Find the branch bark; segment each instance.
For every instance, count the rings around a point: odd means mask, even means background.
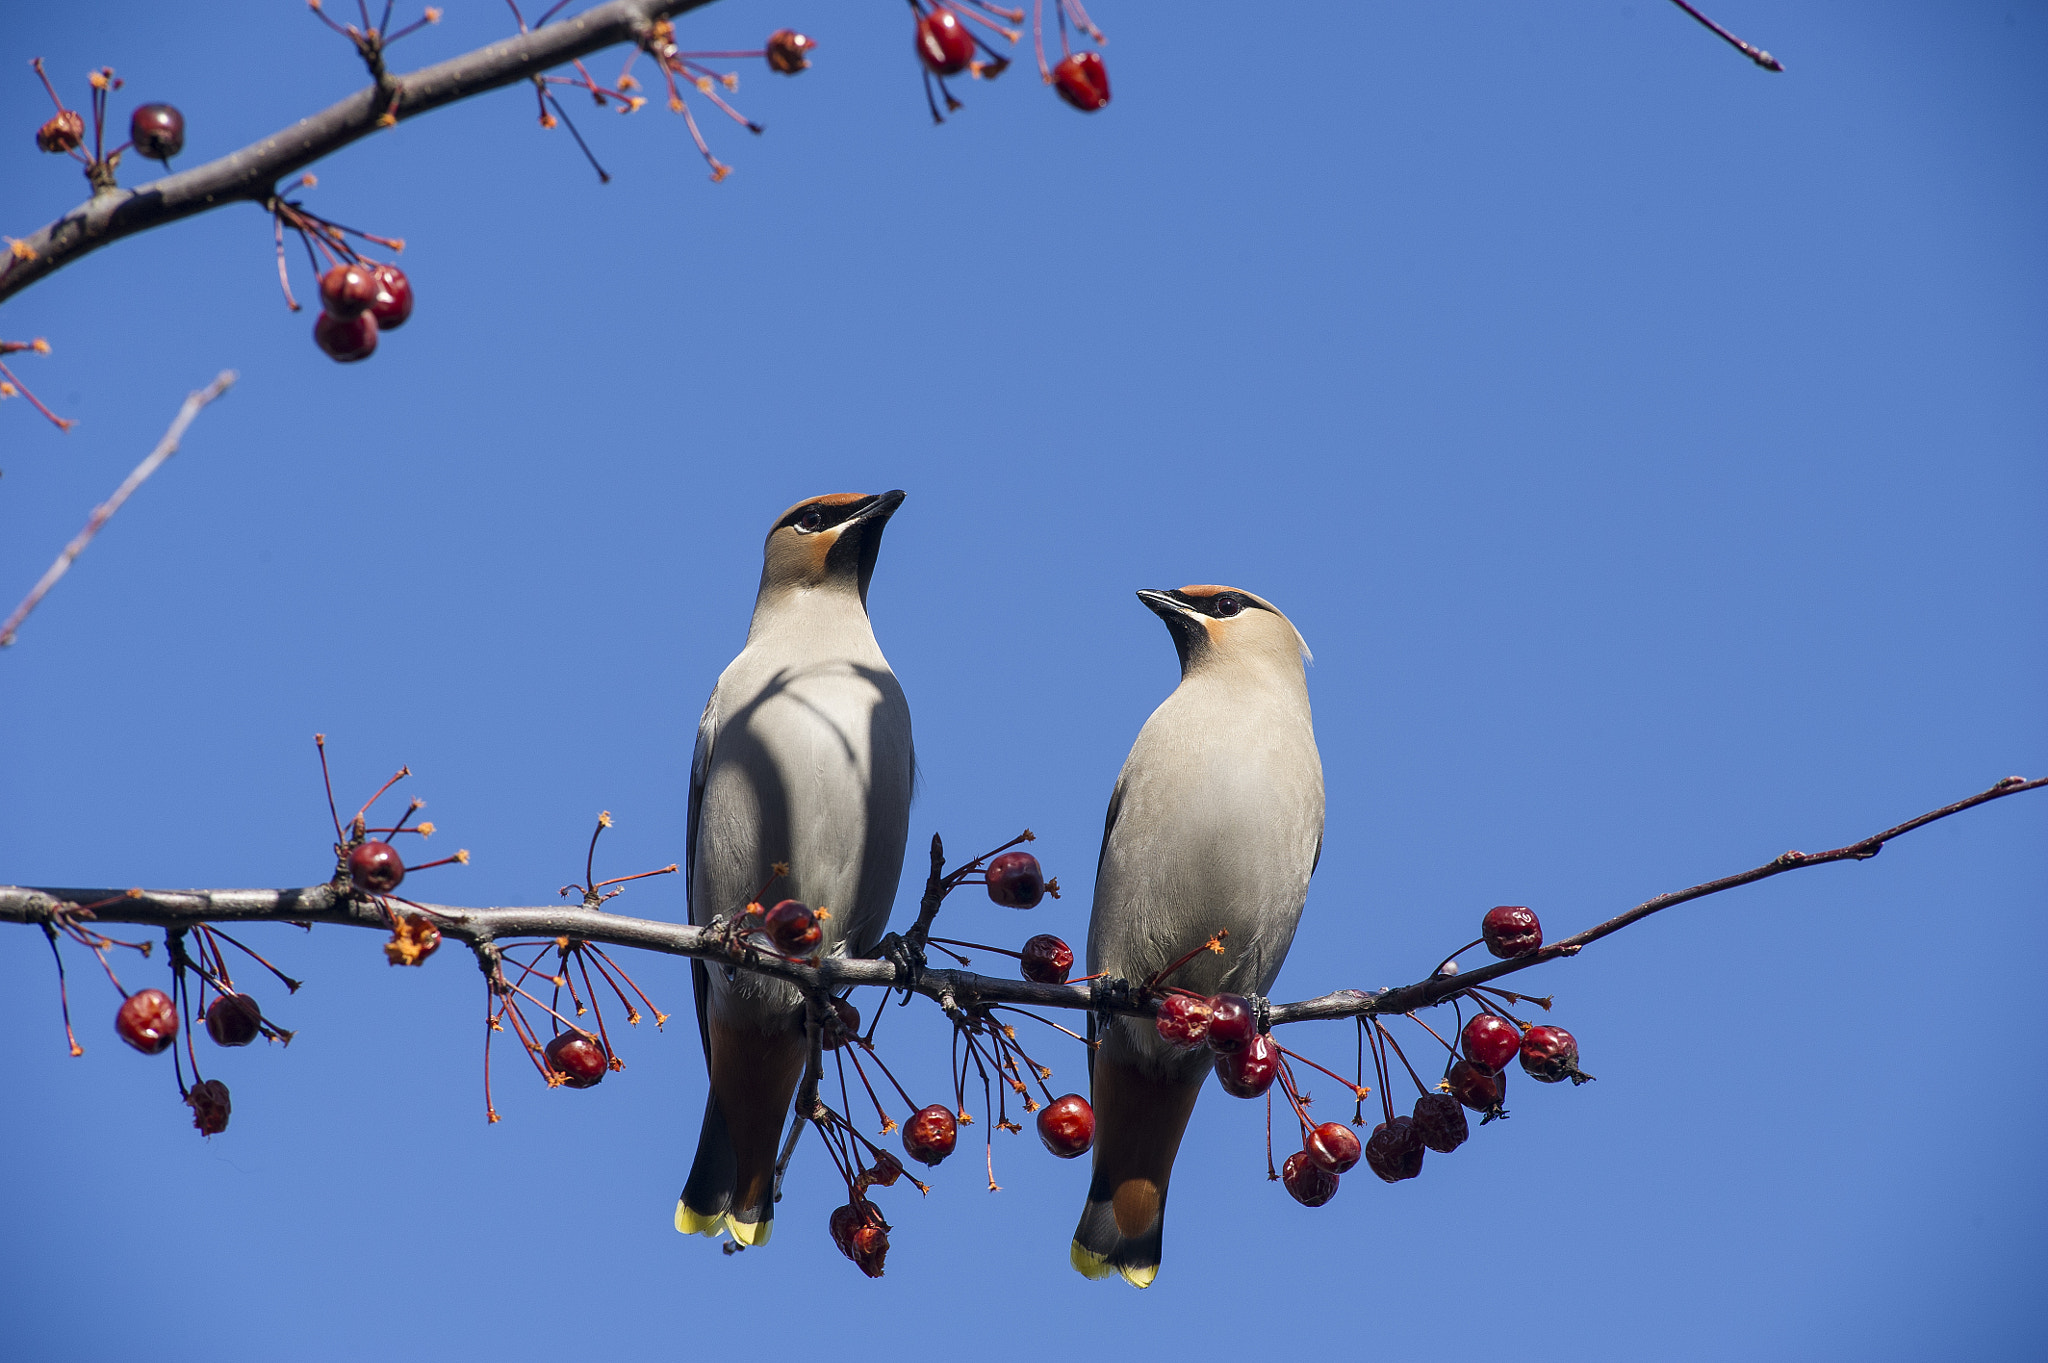
[[[853,985],[913,991],[940,1003],[970,1009],[1001,1003],[1151,1016],[1157,999],[1068,985],[981,976],[964,970],[913,968],[906,962],[874,959],[828,959],[815,964],[783,958],[750,945],[733,946],[716,929],[622,916],[578,906],[465,908],[398,901],[431,916],[442,933],[493,959],[499,945],[518,939],[571,938],[717,962],[786,979],[815,995]],[[1814,854],[1791,851],[1755,868],[1651,898],[1615,917],[1525,956],[1376,993],[1348,990],[1269,1008],[1270,1024],[1404,1014],[1439,1005],[1472,986],[1580,952],[1586,945],[1667,908],[1795,870],[1875,856],[1885,843],[1926,825],[2000,798],[2048,786],[2048,778],[2009,777],[1986,790],[1840,848]],[[377,903],[337,883],[299,889],[158,891],[0,886],[0,920],[41,925],[62,909],[93,904],[92,920],[188,928],[198,923],[313,922],[387,930],[389,925]]]
[[[390,75],[322,111],[215,161],[127,190],[102,192],[22,240],[29,254],[16,253],[0,261],[0,301],[96,249],[124,237],[232,203],[266,201],[282,178],[383,127],[470,97],[511,84],[606,47],[646,39],[654,23],[708,4],[712,0],[614,0],[535,30],[407,74]]]

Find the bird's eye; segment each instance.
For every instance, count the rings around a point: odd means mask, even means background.
[[[1243,608],[1243,601],[1236,594],[1224,593],[1215,598],[1213,605],[1214,614],[1220,618],[1228,618],[1239,614]]]
[[[801,533],[812,533],[822,528],[824,521],[823,512],[814,508],[804,513],[794,524],[796,529]]]

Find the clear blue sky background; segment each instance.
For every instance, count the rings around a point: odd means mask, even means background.
[[[2043,702],[2048,10],[2038,3],[1716,3],[1715,13],[1791,67],[1763,74],[1659,0],[1257,7],[1102,2],[1116,103],[1084,119],[1018,70],[930,128],[900,6],[727,0],[683,24],[689,45],[736,48],[787,22],[821,40],[817,69],[791,82],[747,66],[738,99],[768,135],[705,121],[734,176],[712,186],[673,116],[579,117],[616,179],[604,188],[515,89],[362,142],[319,166],[318,210],[405,239],[419,312],[368,364],[332,365],[278,299],[267,221],[241,207],[118,244],[7,303],[0,333],[52,339],[22,370],[79,428],[60,437],[18,402],[0,410],[0,593],[8,604],[156,437],[183,394],[227,366],[243,375],[0,659],[0,879],[31,883],[300,885],[331,867],[311,734],[329,734],[344,800],[409,762],[444,844],[475,856],[418,887],[459,903],[543,902],[575,875],[595,812],[616,813],[601,865],[615,875],[680,859],[689,742],[704,694],[742,641],[767,524],[806,494],[906,487],[873,590],[877,631],[914,704],[924,785],[913,823],[964,850],[1031,826],[1069,896],[1026,917],[965,901],[947,914],[963,937],[1083,936],[1103,803],[1133,734],[1176,676],[1169,640],[1132,589],[1219,580],[1268,594],[1306,633],[1329,795],[1328,843],[1281,994],[1412,980],[1499,901],[1535,904],[1554,934],[1788,849],[1834,846],[2048,761]],[[1808,871],[1657,918],[1539,975],[1600,1083],[1511,1091],[1513,1117],[1396,1188],[1359,1174],[1315,1213],[1265,1182],[1257,1105],[1205,1098],[1175,1178],[1165,1272],[1149,1294],[1078,1279],[1065,1258],[1087,1171],[1006,1137],[990,1196],[974,1150],[944,1168],[928,1201],[894,1191],[888,1278],[864,1281],[825,1237],[836,1194],[814,1145],[792,1179],[771,1248],[732,1260],[668,1227],[703,1098],[683,962],[640,970],[676,1022],[625,1042],[626,1072],[583,1094],[505,1074],[499,1126],[482,1122],[479,977],[458,953],[395,972],[368,933],[252,931],[308,988],[258,991],[298,1042],[206,1057],[237,1099],[229,1133],[198,1139],[162,1062],[115,1042],[108,986],[71,956],[85,1058],[67,1059],[40,935],[0,932],[0,1029],[12,1039],[0,1157],[0,1353],[24,1359],[734,1358],[831,1343],[833,1358],[900,1357],[912,1332],[963,1358],[1500,1349],[1519,1359],[2038,1358],[2047,1103],[2038,1048],[2048,797],[2030,795],[1922,831],[1870,863]],[[75,100],[100,62],[188,114],[190,164],[244,144],[361,86],[351,52],[291,2],[16,7],[0,43],[0,228],[21,236],[81,197],[77,169],[31,148],[47,106],[25,63],[42,54]],[[437,61],[508,30],[501,6],[461,0],[397,64]],[[888,1052],[930,1092],[944,1032],[915,1009],[891,1017]],[[653,882],[614,907],[679,918],[681,885]],[[1348,1030],[1301,1038],[1341,1061]],[[1046,1046],[1072,1086],[1080,1053]]]

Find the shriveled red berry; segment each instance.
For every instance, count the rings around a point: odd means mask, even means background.
[[[1442,1153],[1449,1153],[1464,1143],[1469,1137],[1469,1125],[1463,1109],[1455,1098],[1442,1092],[1419,1095],[1413,1112],[1412,1121],[1423,1142],[1429,1149]]]
[[[1462,1046],[1465,1056],[1494,1070],[1503,1069],[1520,1050],[1522,1040],[1521,1033],[1513,1024],[1495,1014],[1482,1012],[1467,1021],[1461,1037]]]
[[[250,1044],[260,1032],[261,1015],[259,1006],[253,998],[240,994],[230,994],[216,998],[205,1013],[205,1026],[214,1043],[226,1047],[238,1047]]]
[[[904,1123],[902,1141],[907,1154],[924,1165],[936,1166],[952,1153],[957,1141],[957,1124],[954,1114],[942,1104],[932,1104],[915,1113]]]
[[[1110,90],[1106,67],[1098,53],[1088,51],[1070,55],[1053,68],[1053,83],[1058,94],[1072,106],[1085,112],[1099,111],[1110,102]]]
[[[766,43],[766,61],[773,70],[786,75],[793,75],[810,67],[809,54],[816,45],[814,40],[794,30],[785,28],[771,34]]]
[[[1179,994],[1169,994],[1162,1000],[1155,1018],[1155,1027],[1161,1037],[1176,1047],[1187,1049],[1201,1045],[1206,1038],[1213,1011],[1208,999]]]
[[[315,319],[314,338],[320,349],[338,362],[351,363],[367,358],[377,347],[378,330],[374,315],[366,311],[352,318],[340,318],[324,311]]]
[[[378,292],[370,308],[380,333],[396,329],[403,325],[412,313],[414,300],[413,291],[408,278],[398,267],[381,263],[372,271]]]
[[[320,292],[324,310],[340,320],[360,316],[376,302],[378,290],[373,268],[367,265],[345,262],[334,265],[320,277]]]
[[[852,1259],[852,1234],[863,1222],[864,1218],[860,1208],[852,1203],[833,1209],[828,1220],[828,1227],[831,1238],[842,1254]]]
[[[1028,939],[1022,950],[1020,972],[1025,979],[1040,983],[1063,983],[1068,980],[1074,961],[1072,949],[1061,938],[1048,934],[1040,934]]]
[[[1333,1174],[1343,1174],[1356,1165],[1361,1156],[1361,1143],[1351,1128],[1339,1122],[1327,1122],[1316,1127],[1305,1135],[1303,1151],[1310,1159]]]
[[[838,1024],[836,1028],[827,1025],[822,1041],[822,1048],[829,1051],[842,1048],[859,1033],[860,1017],[858,1010],[847,999],[835,998],[833,1004]]]
[[[1277,1077],[1281,1055],[1278,1044],[1268,1034],[1259,1034],[1238,1050],[1217,1055],[1214,1067],[1220,1084],[1226,1092],[1241,1098],[1256,1098],[1265,1094]]]
[[[903,1176],[904,1171],[899,1161],[892,1155],[885,1151],[874,1151],[873,1164],[866,1173],[874,1186],[891,1187]]]
[[[231,1101],[228,1087],[219,1080],[204,1080],[194,1085],[188,1093],[185,1100],[193,1111],[193,1125],[202,1135],[211,1136],[223,1132],[228,1126],[231,1113]]]
[[[1542,947],[1543,937],[1538,917],[1529,908],[1522,906],[1497,906],[1486,913],[1482,921],[1482,936],[1489,951],[1496,957],[1510,959],[1529,954]]]
[[[1309,1207],[1318,1207],[1327,1203],[1335,1196],[1339,1186],[1339,1176],[1318,1164],[1304,1151],[1297,1151],[1288,1155],[1282,1166],[1281,1179],[1286,1190],[1297,1202]]]
[[[82,116],[75,110],[64,109],[55,114],[39,128],[35,138],[37,147],[45,153],[64,154],[76,149],[82,142],[84,127]]]
[[[976,48],[973,37],[958,14],[948,8],[938,7],[931,13],[918,17],[915,34],[915,48],[920,59],[932,73],[944,77],[958,74],[970,65]]]
[[[809,907],[795,900],[782,900],[768,911],[764,921],[764,930],[779,950],[790,956],[807,955],[822,942],[823,930],[814,911]]]
[[[1595,1078],[1578,1069],[1578,1045],[1572,1034],[1562,1028],[1546,1025],[1531,1026],[1522,1039],[1520,1054],[1522,1068],[1539,1082],[1554,1083],[1570,1078],[1576,1087]]]
[[[844,1255],[871,1278],[883,1276],[883,1266],[888,1246],[886,1225],[874,1204],[858,1197],[853,1203],[833,1210],[828,1223],[833,1241]]]
[[[986,875],[988,893],[992,901],[1003,906],[1019,909],[1029,909],[1041,902],[1045,893],[1045,881],[1040,863],[1032,854],[1021,851],[1012,851],[993,858],[988,864]]]
[[[349,852],[348,863],[351,881],[358,890],[372,894],[389,893],[403,881],[406,870],[398,853],[387,843],[372,840],[360,843]]]
[[[1232,994],[1220,994],[1210,999],[1211,1015],[1207,1036],[1208,1044],[1220,1055],[1238,1052],[1258,1034],[1256,1016],[1250,1001],[1243,996]]]
[[[1071,1159],[1085,1153],[1091,1148],[1095,1129],[1095,1118],[1090,1104],[1077,1094],[1067,1094],[1042,1108],[1037,1118],[1037,1128],[1041,1141],[1049,1152],[1062,1159]]]
[[[608,1058],[602,1048],[590,1038],[577,1032],[563,1032],[554,1037],[544,1048],[544,1057],[549,1069],[561,1076],[563,1084],[570,1088],[586,1089],[602,1081],[608,1069]]]
[[[1391,1121],[1378,1124],[1365,1144],[1364,1156],[1369,1168],[1384,1181],[1391,1183],[1418,1177],[1427,1151],[1421,1135],[1410,1117],[1396,1116]]]
[[[136,152],[147,158],[165,162],[182,151],[185,137],[185,123],[181,112],[170,104],[152,103],[138,106],[131,116],[130,137]]]
[[[178,1033],[179,1019],[171,998],[162,991],[150,987],[129,995],[117,1011],[116,1030],[121,1039],[142,1053],[150,1055],[160,1053],[172,1045]]]
[[[1504,1116],[1505,1070],[1497,1070],[1468,1059],[1461,1059],[1451,1066],[1446,1078],[1452,1096],[1465,1107],[1482,1114],[1482,1124]]]

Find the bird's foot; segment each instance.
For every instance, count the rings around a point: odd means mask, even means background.
[[[878,942],[874,952],[874,958],[890,961],[895,967],[897,973],[896,986],[901,987],[913,986],[927,966],[927,959],[922,945],[892,931]]]

